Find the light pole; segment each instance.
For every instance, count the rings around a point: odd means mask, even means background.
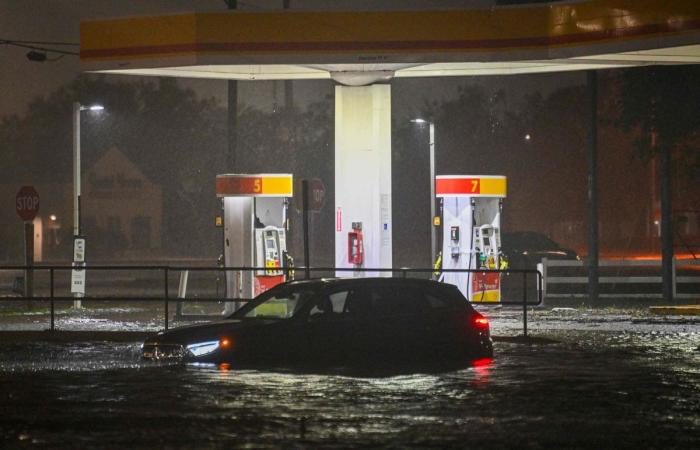
[[[73,211],[74,225],[73,229],[74,241],[74,245],[73,266],[71,284],[71,291],[76,299],[85,296],[85,271],[81,269],[77,270],[76,269],[84,266],[84,240],[80,236],[81,231],[80,222],[81,171],[81,164],[80,155],[81,151],[80,142],[80,112],[85,110],[96,111],[100,111],[105,108],[100,105],[83,106],[78,102],[73,102]],[[81,308],[81,300],[74,300],[74,308]]]
[[[428,123],[429,127],[429,154],[430,176],[430,208],[431,222],[430,226],[431,232],[431,249],[430,262],[431,266],[435,262],[437,243],[437,239],[436,226],[434,222],[436,214],[435,201],[435,129],[434,122],[419,118],[411,120],[412,123],[423,124]]]

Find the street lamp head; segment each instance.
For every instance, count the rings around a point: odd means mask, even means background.
[[[92,104],[94,105],[86,106],[81,105],[80,108],[81,111],[89,110],[90,111],[101,111],[105,109],[103,105],[96,104]]]
[[[411,119],[410,122],[415,123],[423,124],[428,122],[424,119],[420,118],[415,118],[417,119]]]

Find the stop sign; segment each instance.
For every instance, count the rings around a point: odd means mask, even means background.
[[[323,206],[325,198],[325,186],[321,179],[314,178],[309,180],[309,208],[315,211],[319,211]]]
[[[34,219],[39,209],[39,202],[40,204],[39,196],[33,186],[22,186],[16,196],[16,211],[20,218],[26,221],[30,221]]]

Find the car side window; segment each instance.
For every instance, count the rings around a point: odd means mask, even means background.
[[[346,299],[343,312],[349,316],[356,317],[364,317],[370,315],[372,312],[371,298],[369,292],[365,286],[351,291]]]
[[[303,305],[314,297],[314,292],[310,291],[280,291],[248,311],[244,313],[243,317],[259,317],[286,319],[292,317]]]
[[[336,313],[340,313],[344,312],[345,308],[345,304],[350,292],[349,290],[344,290],[336,292],[330,294],[329,297],[333,307],[333,311]]]
[[[433,287],[425,290],[424,293],[426,300],[432,309],[458,309],[463,307],[466,303],[466,301],[456,289],[444,287]]]
[[[333,292],[329,294],[321,296],[317,302],[311,309],[309,312],[309,317],[322,316],[320,315],[327,316],[334,314],[342,314],[345,310],[345,304],[350,292],[349,290],[340,290],[342,291]]]
[[[425,296],[431,308],[436,309],[443,309],[448,307],[448,305],[444,298],[439,297],[430,292],[426,292]]]

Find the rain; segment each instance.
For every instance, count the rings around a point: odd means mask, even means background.
[[[679,0],[653,6],[654,18],[629,3],[494,0],[402,1],[253,0],[151,1],[147,2],[0,0],[0,87],[0,445],[4,448],[344,448],[367,447],[408,448],[696,448],[700,442],[700,150],[700,89],[698,9]],[[453,282],[488,323],[494,355],[440,363],[340,365],[310,368],[277,364],[255,367],[144,358],[143,345],[168,330],[220,321],[271,284],[308,277],[318,278],[388,276]],[[137,57],[118,55],[132,39],[109,30],[129,22],[133,39],[170,39],[164,27],[139,36],[136,17],[197,17],[200,34],[192,37],[197,58],[148,53]],[[284,43],[261,37],[245,51],[203,39],[206,21],[246,16],[263,29],[274,16]],[[474,197],[468,222],[452,222],[452,200],[432,175],[477,180],[505,177],[490,206],[479,206],[488,193]],[[216,177],[233,175],[263,182],[291,175],[278,197],[244,191],[246,180],[223,183]],[[399,37],[385,50],[352,49],[348,36],[378,31]],[[373,107],[358,114],[356,129],[339,118],[363,101],[350,92],[376,85],[388,95],[373,93]],[[509,14],[553,34],[546,40],[501,19]],[[422,18],[405,30],[382,25],[382,15]],[[496,271],[496,288],[477,287],[477,268]],[[249,206],[230,206],[247,194],[253,212],[235,228],[234,217]],[[327,32],[326,54],[302,43]],[[376,160],[365,159],[383,139],[390,144]],[[357,17],[369,17],[376,27],[352,29]],[[588,18],[586,7],[600,7],[601,20]],[[490,254],[477,227],[496,243]],[[304,180],[310,183],[311,206],[304,204]],[[498,218],[476,223],[491,206]],[[273,249],[260,230],[277,232]],[[546,11],[560,27],[535,19]],[[447,43],[451,31],[471,38]],[[355,213],[352,197],[369,212]],[[598,32],[607,32],[611,42],[600,44]],[[166,71],[198,69],[197,76]],[[467,271],[450,278],[450,265]],[[103,31],[114,40],[100,48]],[[189,38],[177,35],[173,51]],[[242,28],[234,40],[254,31]]]

